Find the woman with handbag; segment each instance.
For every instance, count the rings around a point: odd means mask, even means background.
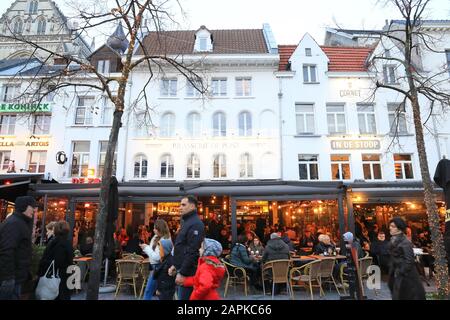
[[[54,268],[56,275],[60,278],[59,291],[56,300],[70,300],[70,291],[67,286],[66,282],[69,275],[66,273],[68,266],[72,265],[74,253],[71,242],[68,238],[70,227],[66,221],[58,221],[54,228],[54,237],[48,244],[41,259],[38,273],[39,277],[48,276],[48,272],[53,272],[52,261],[54,264]]]

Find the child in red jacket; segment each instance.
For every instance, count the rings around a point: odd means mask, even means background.
[[[222,252],[222,245],[217,241],[206,237],[199,250],[200,256],[198,263],[196,274],[191,277],[185,277],[183,286],[193,286],[194,288],[189,300],[219,300],[220,296],[217,291],[225,274],[225,267],[218,258]]]

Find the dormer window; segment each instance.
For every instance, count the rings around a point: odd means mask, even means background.
[[[312,56],[311,48],[305,48],[305,55],[310,57],[311,56]]]
[[[204,26],[202,26],[197,30],[195,34],[195,40],[194,51],[197,52],[211,52],[213,49],[213,40],[211,32]]]

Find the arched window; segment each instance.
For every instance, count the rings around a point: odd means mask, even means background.
[[[38,22],[38,26],[37,33],[38,35],[42,35],[45,34],[46,30],[46,23],[45,18],[40,18]]]
[[[245,111],[239,114],[239,135],[242,136],[251,136],[252,134],[252,120],[251,115],[249,112]]]
[[[148,163],[147,157],[144,155],[140,154],[140,155],[135,156],[134,161],[134,178],[145,178],[147,177]]]
[[[274,120],[276,115],[275,114],[272,110],[265,110],[260,114],[259,118],[260,122],[259,123],[259,133],[263,136],[268,136],[275,134],[274,125],[275,121]]]
[[[213,166],[213,177],[216,178],[223,178],[227,176],[226,167],[226,156],[223,154],[218,154],[214,157]]]
[[[160,167],[161,177],[162,178],[173,178],[174,176],[174,166],[172,157],[170,154],[166,154],[161,157]]]
[[[196,137],[200,136],[201,130],[201,118],[199,113],[195,112],[192,112],[188,114],[187,119],[187,135],[191,137]]]
[[[175,126],[175,115],[172,113],[166,113],[162,116],[160,126],[160,136],[163,137],[172,137],[174,136]]]
[[[22,19],[18,18],[17,18],[14,23],[13,28],[13,29],[14,34],[21,34],[23,31],[23,23]]]
[[[248,153],[244,153],[246,154],[242,154],[240,158],[240,178],[252,178],[253,176],[253,163],[251,155]]]
[[[187,167],[187,178],[200,178],[200,161],[199,156],[193,153],[188,156]]]
[[[226,136],[226,117],[225,113],[221,112],[216,112],[213,116],[213,136]]]

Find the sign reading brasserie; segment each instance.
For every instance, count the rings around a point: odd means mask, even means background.
[[[18,103],[1,103],[0,106],[0,112],[3,113],[9,112],[14,113],[23,113],[44,112],[51,112],[51,108],[50,104],[46,103],[42,104]]]
[[[332,140],[331,143],[331,148],[335,150],[344,149],[344,150],[359,149],[380,149],[381,145],[379,140]]]

